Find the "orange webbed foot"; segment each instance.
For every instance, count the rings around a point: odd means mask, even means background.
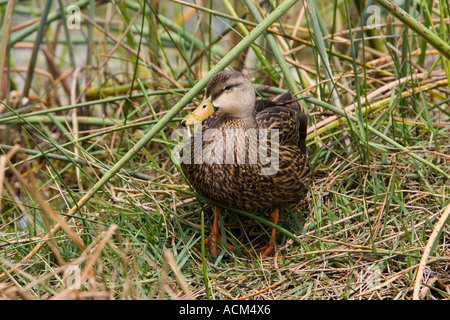
[[[222,243],[222,239],[221,235],[219,231],[219,211],[218,207],[214,206],[214,220],[212,229],[210,234],[208,238],[204,240],[205,246],[209,246],[210,252],[212,255],[217,256],[220,252],[220,248],[219,250],[218,244]],[[232,251],[236,249],[234,246],[227,242],[226,245],[227,249]]]

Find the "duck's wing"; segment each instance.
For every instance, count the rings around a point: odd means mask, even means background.
[[[283,145],[295,145],[299,147],[302,153],[306,154],[306,141],[305,143],[308,121],[308,116],[302,112],[298,101],[293,101],[292,93],[288,92],[272,100],[257,100],[255,107],[256,112],[256,118],[259,127],[269,129],[275,129],[279,130],[279,142]]]
[[[292,96],[291,92],[288,91],[288,92],[276,97],[272,100],[268,100],[262,99],[256,101],[255,108],[256,112],[258,113],[263,110],[270,107],[279,106],[286,106],[287,103],[293,100],[293,96]]]

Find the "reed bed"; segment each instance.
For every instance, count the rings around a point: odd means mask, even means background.
[[[1,1],[0,85],[0,299],[138,299],[257,300],[340,299],[450,299],[450,230],[447,222],[450,211],[450,44],[450,9],[448,1],[435,0],[297,1],[213,0],[133,1]],[[289,89],[298,96],[309,96],[302,102],[309,115],[308,152],[314,171],[313,183],[305,199],[297,206],[283,208],[278,228],[277,255],[262,260],[249,250],[266,242],[269,229],[268,213],[258,214],[223,209],[220,227],[237,249],[214,256],[201,250],[201,240],[212,226],[211,202],[190,189],[172,155],[180,120],[200,101],[206,84],[213,75],[228,66],[250,75],[259,96],[271,98]]]

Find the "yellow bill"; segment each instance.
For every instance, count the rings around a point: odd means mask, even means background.
[[[215,111],[213,105],[211,101],[211,97],[204,99],[203,101],[194,111],[189,114],[181,121],[181,125],[184,126],[188,126],[193,125],[204,120],[209,116]]]

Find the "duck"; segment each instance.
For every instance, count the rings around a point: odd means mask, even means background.
[[[214,75],[207,84],[204,99],[195,110],[181,120],[181,126],[197,126],[193,133],[187,140],[182,150],[183,155],[180,165],[184,175],[190,184],[197,193],[220,204],[252,213],[257,213],[270,209],[270,222],[278,224],[280,208],[285,205],[295,205],[305,199],[312,179],[312,171],[306,148],[306,135],[308,123],[308,115],[289,91],[272,100],[256,99],[256,93],[252,82],[248,76],[236,70],[223,70]],[[218,246],[222,241],[219,225],[220,207],[213,205],[214,218],[211,233],[205,241],[212,254],[216,255],[220,252]],[[276,230],[272,228],[268,244],[256,250],[263,258],[275,252],[276,244]],[[232,245],[225,242],[228,249],[235,249]]]

